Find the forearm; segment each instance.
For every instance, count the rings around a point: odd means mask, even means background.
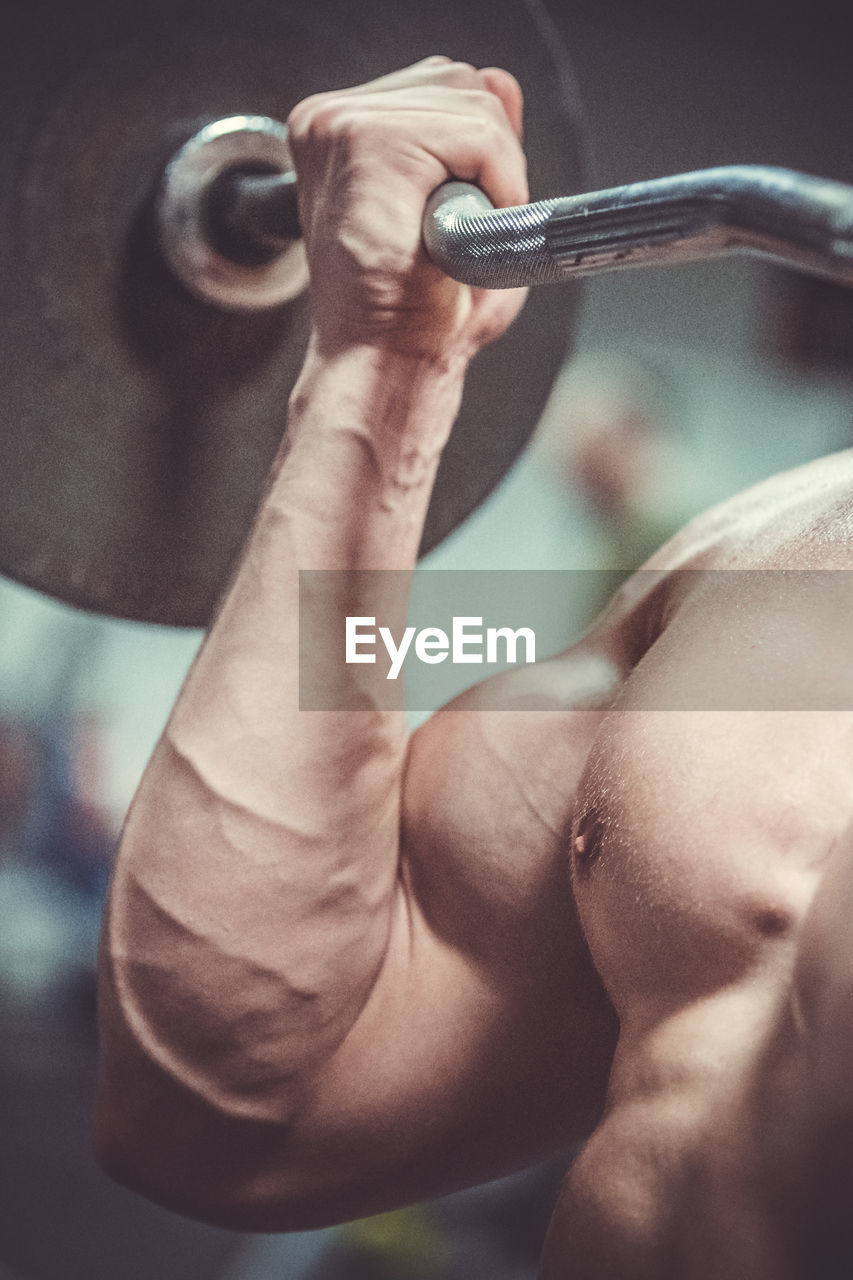
[[[115,876],[105,939],[106,1055],[109,1060],[111,1027],[123,1042],[129,1027],[141,1052],[224,1110],[244,1110],[248,1096],[256,1116],[285,1118],[313,1065],[333,1051],[357,1018],[382,962],[397,881],[400,786],[407,737],[402,714],[372,707],[362,665],[340,670],[365,705],[359,711],[299,712],[299,569],[408,569],[414,562],[435,469],[461,395],[464,360],[427,363],[359,348],[329,360],[312,351],[292,399],[285,451],[277,462],[242,562],[150,765],[129,818]],[[341,575],[329,615],[366,610],[355,576]]]
[[[404,734],[402,717],[372,710],[373,671],[358,665],[336,665],[341,702],[357,698],[364,712],[321,715],[299,714],[300,646],[299,571],[338,570],[323,577],[323,597],[308,622],[318,628],[343,622],[342,609],[352,613],[376,599],[376,579],[357,571],[390,569],[388,599],[405,608],[399,588],[414,565],[435,472],[461,396],[465,367],[462,358],[446,366],[360,348],[329,360],[312,353],[292,396],[285,446],[276,463],[241,565],[171,718],[167,736],[175,748],[228,777],[241,804],[274,815],[294,776],[299,794],[285,796],[288,810],[301,801],[333,813],[336,792],[330,792],[329,778],[306,772],[319,752],[326,766],[348,769],[377,741],[393,742],[397,750]]]
[[[363,86],[309,97],[288,120],[310,276],[314,340],[292,398],[285,443],[235,577],[149,767],[131,812],[114,877],[104,940],[101,998],[102,1052],[96,1126],[101,1157],[118,1176],[171,1206],[218,1217],[225,1205],[274,1197],[278,1222],[294,1221],[287,1206],[317,1202],[359,1128],[377,1062],[409,1062],[412,1035],[397,1043],[395,1027],[424,996],[412,970],[419,916],[405,896],[399,872],[401,793],[407,743],[404,716],[377,695],[380,668],[341,661],[319,674],[299,649],[307,628],[312,641],[351,615],[387,614],[389,627],[403,618],[406,580],[416,556],[435,471],[458,408],[465,368],[472,353],[507,329],[523,300],[519,292],[480,293],[450,281],[427,260],[421,246],[422,211],[430,193],[450,175],[480,183],[497,205],[521,204],[526,196],[519,87],[504,73],[437,58]],[[300,710],[300,677],[321,686],[329,711]],[[346,1118],[337,1073],[352,1085],[357,1103]],[[315,577],[299,597],[302,570],[339,572]],[[388,1027],[377,1013],[390,1000],[397,1014]],[[275,1189],[257,1191],[264,1169]],[[400,570],[378,578],[356,570]],[[336,1153],[317,1167],[317,1150]],[[453,982],[471,979],[464,964]]]

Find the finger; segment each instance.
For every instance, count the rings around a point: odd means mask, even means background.
[[[445,128],[430,139],[429,149],[444,165],[453,178],[474,183],[482,189],[496,207],[507,207],[526,203],[529,198],[526,159],[517,134],[509,121],[502,101],[489,91],[473,92],[467,91],[458,112],[448,117]],[[516,109],[516,118],[520,120],[520,101]]]
[[[406,155],[413,140],[444,169],[444,175],[438,170],[435,184],[449,177],[479,185],[497,207],[525,204],[528,199],[526,160],[518,138],[510,126],[501,103],[485,90],[461,91],[453,98],[444,93],[439,98],[427,88],[406,96],[405,102],[398,97],[395,109],[392,113],[381,109],[382,98],[364,98],[357,104],[353,102],[348,113],[354,134],[358,129],[358,114],[367,126],[362,135],[370,140],[371,153],[375,152],[376,136],[369,128],[369,116],[375,112],[383,118],[383,134],[391,154]],[[424,128],[425,113],[429,115],[429,129]]]
[[[523,91],[514,76],[498,67],[487,67],[480,71],[467,64],[436,56],[407,69],[405,87],[395,74],[384,78],[383,88],[396,89],[397,108],[420,106],[433,112],[457,113],[458,138],[445,134],[441,155],[431,139],[427,144],[434,155],[445,163],[451,177],[479,184],[497,207],[524,204],[529,199],[526,160],[520,146],[523,117]],[[378,107],[384,107],[384,99],[377,95],[373,100]]]
[[[410,104],[413,93],[423,90],[435,89],[447,91],[463,89],[480,90],[485,86],[478,72],[470,64],[458,62],[442,55],[434,55],[410,66],[365,83],[348,88],[323,91],[310,95],[297,104],[291,113],[288,122],[292,132],[319,115],[335,111],[351,102],[364,106],[370,101],[380,110],[385,111]],[[424,101],[425,110],[433,104]],[[393,94],[394,102],[388,101]]]
[[[501,102],[515,134],[520,138],[523,136],[523,92],[517,80],[508,72],[498,67],[487,67],[480,70],[480,75],[486,86]]]
[[[307,100],[293,111],[289,120],[297,170],[299,166],[298,148],[304,135],[332,137],[336,131],[367,143],[374,154],[387,148],[387,156],[410,154],[413,145],[438,163],[437,184],[446,176],[479,184],[498,207],[525,203],[528,197],[525,158],[502,98],[485,87],[479,73],[471,73],[477,88],[451,88],[429,80],[396,88],[392,95],[380,90],[323,94]],[[501,81],[511,111],[520,118],[520,91],[514,90],[511,76]]]
[[[480,88],[479,74],[472,65],[452,59],[443,55],[432,55],[410,66],[390,73],[361,85],[336,92],[348,94],[363,95],[378,92],[391,92],[421,85],[434,84],[460,88]]]

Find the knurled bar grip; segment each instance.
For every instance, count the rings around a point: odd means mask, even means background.
[[[853,187],[780,168],[757,166],[728,166],[631,184],[598,192],[496,210],[478,187],[451,181],[433,193],[424,215],[424,239],[429,256],[451,277],[469,285],[495,289],[555,282],[625,266],[695,260],[737,250],[758,254],[810,273],[853,285]]]

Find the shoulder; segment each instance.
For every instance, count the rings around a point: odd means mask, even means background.
[[[847,449],[777,474],[716,505],[694,518],[650,559],[645,568],[668,572],[686,568],[848,568],[853,566],[853,449]]]

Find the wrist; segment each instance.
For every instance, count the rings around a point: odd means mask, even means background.
[[[298,445],[305,435],[355,435],[376,450],[378,467],[389,478],[418,455],[425,461],[441,451],[448,438],[460,406],[470,354],[461,347],[435,354],[404,352],[369,344],[355,344],[331,350],[312,337],[299,378],[294,386],[289,404],[287,451]]]
[[[453,383],[461,384],[476,348],[462,336],[443,343],[399,343],[348,338],[334,341],[314,329],[311,334],[302,368],[292,393],[291,402],[297,397],[302,385],[315,379],[344,373],[355,380],[354,385],[363,389],[392,383],[408,399]]]
[[[414,562],[439,461],[460,405],[468,359],[459,351],[428,358],[358,344],[332,352],[312,339],[302,371],[291,396],[287,433],[274,471],[272,501],[300,514],[299,525],[303,532],[310,529],[310,556],[300,555],[300,567],[342,566],[399,567]]]

